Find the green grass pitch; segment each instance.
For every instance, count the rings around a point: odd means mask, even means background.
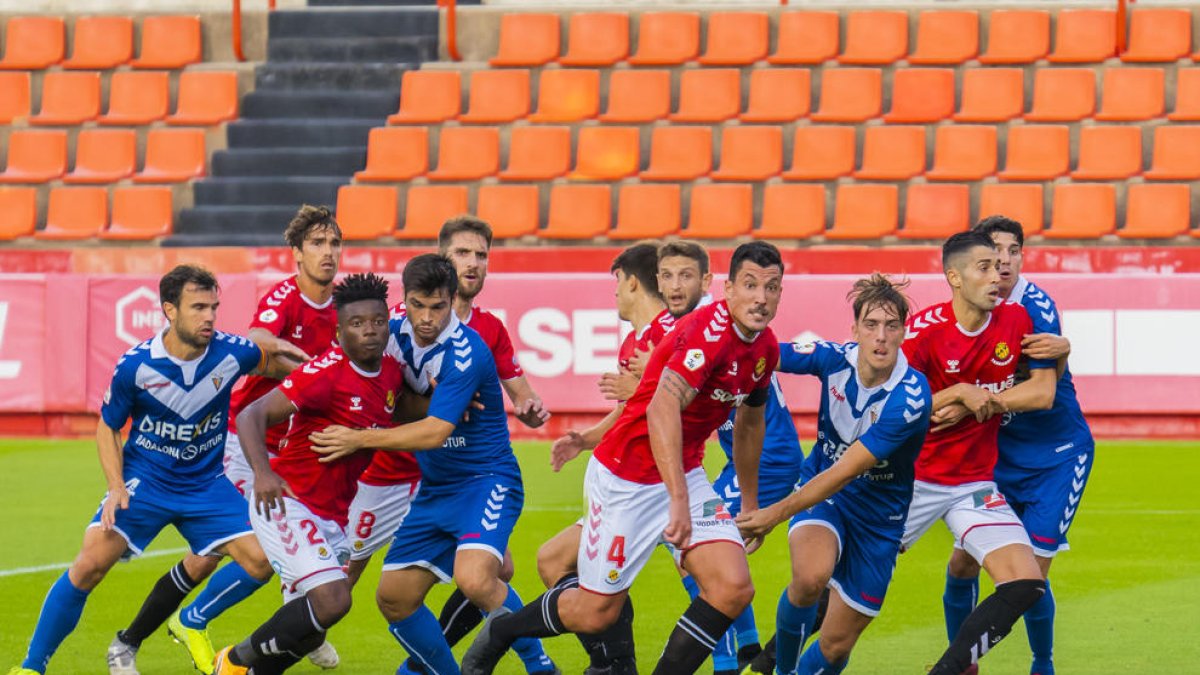
[[[1200,673],[1200,515],[1193,469],[1198,448],[1195,443],[1101,442],[1094,471],[1070,538],[1075,549],[1060,556],[1051,574],[1058,605],[1056,664],[1063,675]],[[44,595],[60,570],[30,571],[70,560],[77,552],[83,529],[101,496],[103,482],[91,441],[4,441],[0,446],[0,477],[5,512],[0,529],[0,673],[20,661]],[[941,525],[900,559],[883,611],[858,644],[849,673],[923,673],[945,647],[940,594],[951,538]],[[153,544],[147,553],[165,553],[118,565],[91,596],[81,622],[51,662],[50,673],[106,674],[104,653],[114,631],[126,624],[153,583],[180,556],[171,552],[184,544],[171,530]],[[525,471],[526,507],[511,544],[518,573],[513,583],[527,601],[541,592],[534,566],[536,546],[581,514],[582,458],[557,475],[548,468],[547,443],[518,443],[516,449]],[[378,559],[355,591],[355,608],[330,634],[343,659],[339,672],[348,674],[391,673],[404,656],[375,607],[373,592],[378,573]],[[687,600],[666,553],[658,554],[633,587],[639,656],[647,673]],[[777,530],[751,559],[758,594],[754,603],[763,640],[772,633],[776,601],[790,571],[782,530]],[[268,587],[215,622],[210,631],[217,648],[240,639],[279,606],[279,595]],[[193,673],[182,649],[163,631],[146,641],[138,658],[141,673]],[[1022,675],[1028,672],[1028,646],[1020,624],[1010,637],[983,660],[984,673]],[[586,663],[576,640],[565,635],[547,642],[547,650],[567,674],[581,673]],[[449,590],[438,586],[428,600],[436,614]],[[519,661],[509,655],[497,672],[522,673]],[[709,470],[719,468],[719,451],[710,453]],[[318,672],[305,662],[295,672]]]

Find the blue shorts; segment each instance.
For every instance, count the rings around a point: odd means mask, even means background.
[[[130,495],[128,508],[116,510],[114,530],[127,541],[129,550],[126,555],[140,555],[165,526],[173,525],[186,540],[192,552],[199,555],[207,555],[223,544],[243,536],[253,535],[247,502],[227,478],[220,476],[185,493],[169,492],[141,478],[127,476],[126,487]],[[98,528],[104,501],[88,526]]]
[[[865,523],[846,508],[844,499],[839,501],[840,495],[836,495],[792,517],[788,537],[799,527],[810,526],[825,527],[834,533],[838,540],[839,553],[829,584],[851,608],[864,615],[873,617],[878,615],[893,574],[903,532],[903,522],[897,522],[893,532]]]
[[[773,504],[785,498],[793,492],[800,475],[800,466],[796,466],[794,470],[788,473],[759,473],[759,506],[763,507]],[[741,494],[733,463],[728,461],[713,484],[713,489],[725,502],[727,508],[735,518],[741,511]]]
[[[1065,462],[1057,466],[1043,469],[1021,469],[1002,462],[997,463],[994,474],[997,485],[1021,520],[1031,540],[1036,554],[1042,557],[1053,557],[1059,550],[1068,550],[1067,533],[1077,512],[1092,467],[1094,456],[1093,446],[1089,444],[1083,452],[1076,453],[1075,461]]]
[[[416,566],[428,569],[446,584],[452,580],[456,551],[467,549],[486,550],[502,561],[511,534],[523,508],[523,489],[521,480],[502,476],[480,476],[454,485],[422,485],[407,515],[397,531],[385,558],[383,570],[402,569]]]

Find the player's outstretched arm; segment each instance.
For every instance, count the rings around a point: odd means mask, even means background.
[[[734,419],[733,438],[733,460],[741,495],[741,511],[752,511],[758,509],[758,471],[765,434],[765,405],[756,405],[748,399],[744,405],[739,407]]]
[[[1054,404],[1058,374],[1058,368],[1036,368],[1031,370],[1029,379],[1001,393],[999,397],[1004,403],[1008,410],[1015,412],[1024,412],[1036,410],[1049,410]]]
[[[278,508],[282,514],[286,511],[282,497],[285,493],[295,498],[290,488],[271,468],[265,441],[267,429],[288,419],[298,408],[277,388],[247,406],[237,417],[238,437],[248,462],[255,473],[255,504],[256,512],[269,515],[271,508]]]
[[[97,425],[96,439],[99,458],[108,489],[101,516],[101,528],[107,530],[111,529],[115,522],[115,511],[128,508],[129,498],[123,476],[122,440],[119,430],[111,428],[101,418]]]
[[[537,428],[543,425],[550,418],[551,414],[544,406],[543,401],[535,393],[525,376],[521,375],[505,380],[501,380],[501,384],[513,404],[515,417],[528,427]]]
[[[594,448],[617,421],[625,407],[624,403],[620,403],[596,425],[582,431],[572,430],[555,441],[551,449],[551,465],[554,471],[558,472],[567,463],[579,455],[582,451]]]
[[[691,527],[689,499],[682,461],[682,420],[681,411],[691,403],[697,392],[683,377],[669,368],[664,368],[657,389],[648,406],[646,414],[651,448],[656,465],[670,499],[670,515],[668,525],[663,534],[665,540],[678,548],[685,548],[690,541]]]
[[[313,358],[302,350],[289,342],[273,335],[267,330],[260,328],[255,328],[250,330],[247,336],[252,341],[263,351],[264,359],[256,374],[275,379],[282,379],[292,372],[297,366]]]
[[[371,448],[379,450],[413,452],[440,448],[454,431],[455,425],[433,416],[428,416],[418,421],[386,429],[367,429],[357,430],[335,425],[309,435],[314,451],[325,456],[318,461],[328,463],[349,455],[363,448]]]

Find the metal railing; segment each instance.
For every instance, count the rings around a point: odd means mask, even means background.
[[[242,13],[241,0],[232,0],[232,46],[235,58],[240,62],[245,62],[245,58],[242,45]],[[276,9],[276,0],[267,0],[268,10],[272,11]]]

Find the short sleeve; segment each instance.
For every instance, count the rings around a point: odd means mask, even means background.
[[[921,444],[928,429],[932,399],[927,380],[910,367],[908,375],[896,387],[888,397],[879,418],[859,440],[877,459],[885,459],[902,447],[907,447],[910,443]]]
[[[264,295],[261,299],[249,326],[250,329],[258,328],[266,330],[278,337],[283,336],[289,321],[288,317],[290,304],[277,297],[278,289]]]
[[[801,345],[790,343],[779,343],[779,371],[786,373],[822,376],[836,371],[844,367],[845,359],[842,345],[823,341],[817,341]]]
[[[499,378],[503,381],[523,376],[523,372],[516,357],[515,351],[509,333],[503,324],[496,318],[496,342],[492,350]]]
[[[104,395],[100,414],[105,424],[112,429],[121,429],[132,414],[137,389],[135,380],[136,366],[128,357],[123,357],[116,367],[110,384]]]
[[[328,410],[331,401],[332,383],[332,377],[328,374],[320,376],[326,370],[313,367],[311,361],[295,370],[281,382],[279,389],[298,411],[320,414]]]
[[[475,394],[481,387],[487,374],[487,370],[495,367],[486,353],[482,356],[466,354],[461,361],[447,352],[437,385],[433,392],[427,414],[457,426],[471,402]],[[472,351],[480,352],[480,347],[473,345]]]
[[[706,324],[692,321],[687,330],[673,330],[670,346],[672,353],[667,357],[665,368],[673,371],[682,377],[693,388],[699,390],[708,379],[716,366],[720,351],[721,340],[710,341],[704,337],[702,329]]]
[[[229,335],[234,347],[234,352],[240,367],[240,374],[244,375],[254,373],[263,365],[265,356],[262,350],[252,341],[244,336]]]
[[[1053,299],[1039,288],[1035,287],[1029,290],[1021,302],[1031,319],[1034,333],[1048,333],[1058,335],[1062,335],[1060,317]]]

